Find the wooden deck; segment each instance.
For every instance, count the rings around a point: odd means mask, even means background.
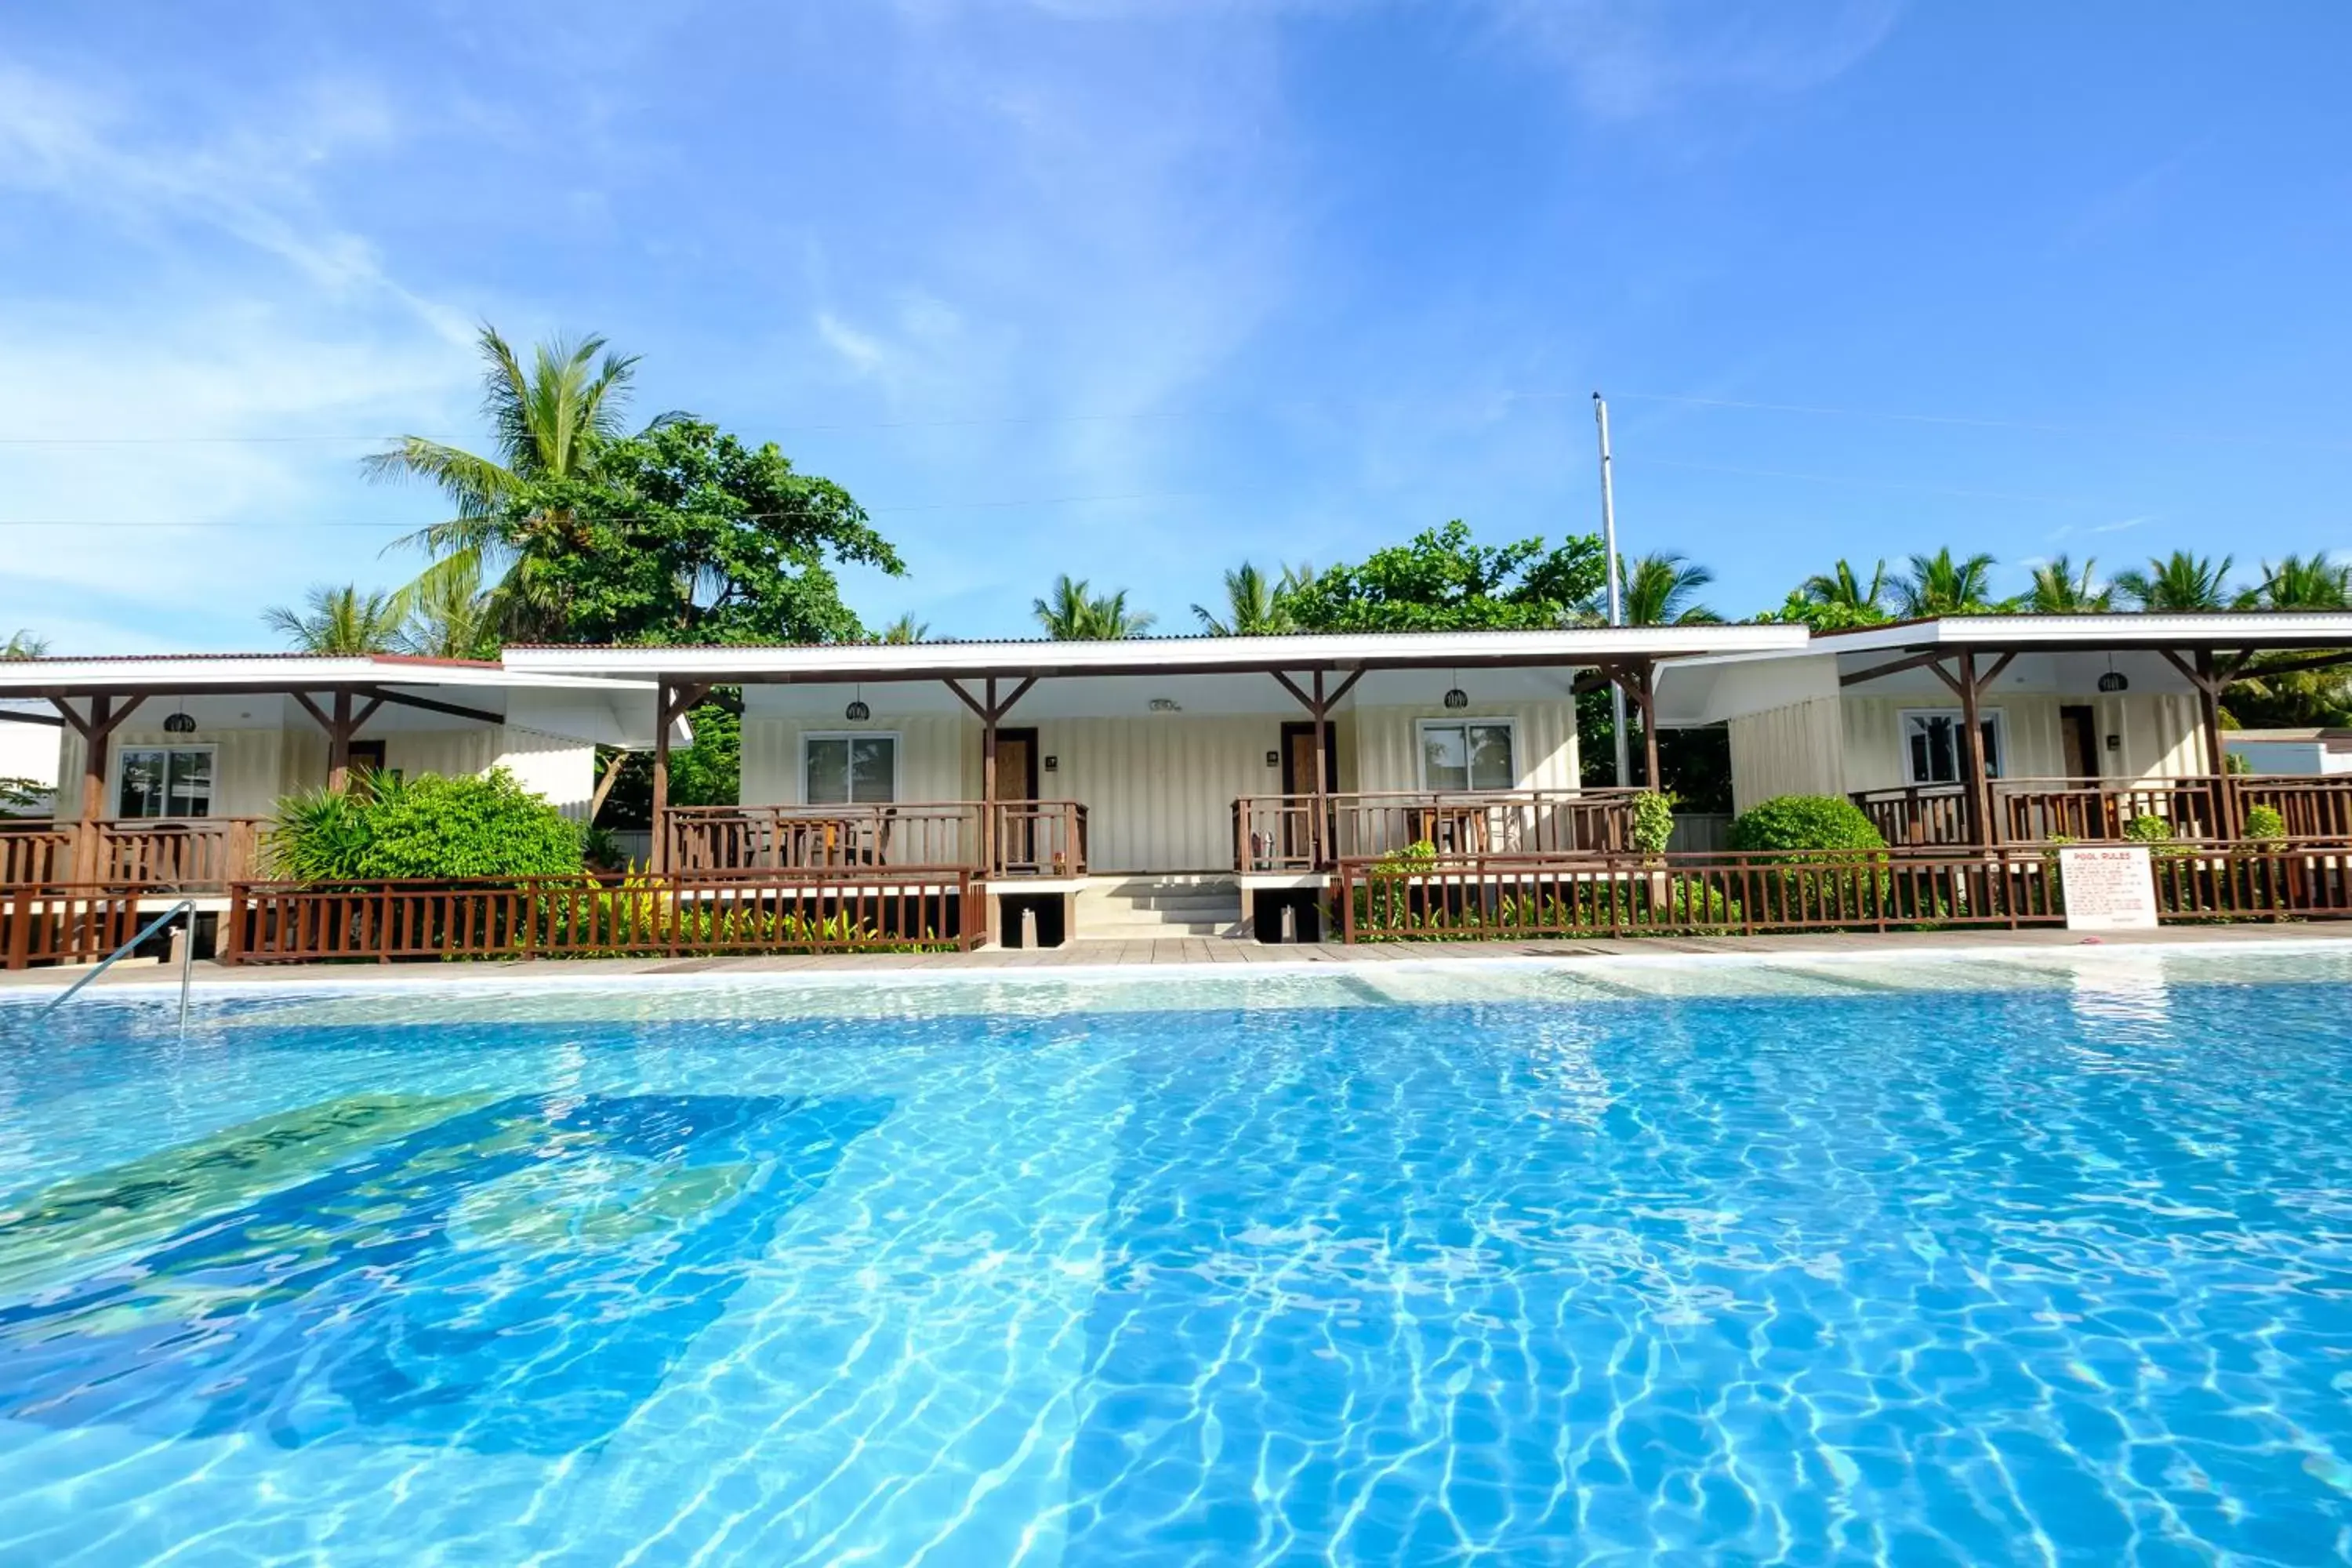
[[[262,968],[194,964],[196,983],[207,988],[259,986],[547,982],[632,975],[935,973],[944,971],[1093,971],[1168,966],[1276,966],[1475,963],[1504,960],[1604,964],[1618,958],[1681,955],[1790,959],[1807,954],[1856,955],[2102,947],[2275,946],[2284,943],[2352,942],[2352,923],[2263,923],[2105,933],[2095,939],[2060,929],[1983,930],[1886,933],[1812,933],[1752,937],[1277,945],[1233,939],[1187,938],[1149,942],[1072,943],[1057,949],[781,957],[526,961],[402,964],[289,964]],[[0,992],[61,988],[86,973],[77,966],[0,972]],[[177,977],[154,962],[125,961],[91,987],[163,984]]]

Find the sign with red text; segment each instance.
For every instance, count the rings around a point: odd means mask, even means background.
[[[2153,930],[2159,924],[2149,849],[2144,846],[2084,846],[2061,847],[2057,855],[2069,930]]]

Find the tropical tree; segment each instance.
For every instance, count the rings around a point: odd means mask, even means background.
[[[1605,554],[1598,535],[1570,535],[1549,551],[1539,537],[1493,547],[1476,545],[1466,524],[1457,520],[1399,545],[1375,552],[1361,565],[1337,565],[1299,583],[1285,597],[1298,629],[1316,631],[1540,629],[1572,624],[1603,583]]]
[[[1047,598],[1033,600],[1033,613],[1050,638],[1056,640],[1113,640],[1142,635],[1156,619],[1149,612],[1129,612],[1125,588],[1101,595],[1090,595],[1087,580],[1074,580],[1066,574],[1058,576]]]
[[[11,635],[4,644],[0,644],[0,659],[17,660],[37,658],[45,655],[50,646],[48,640],[26,629],[19,629]]]
[[[2094,586],[2095,558],[2087,558],[2077,574],[2067,555],[2061,553],[2035,568],[2028,603],[2032,613],[2048,615],[2105,613],[2112,609],[2114,592],[2112,585]]]
[[[1956,561],[1948,546],[1932,555],[1916,554],[1909,558],[1909,571],[1893,584],[1901,613],[1907,617],[1981,614],[2006,607],[1990,599],[1990,574],[1995,559],[1986,552]]]
[[[1285,568],[1278,578],[1270,578],[1253,563],[1222,574],[1227,604],[1222,616],[1197,603],[1190,606],[1208,635],[1221,637],[1286,635],[1298,629],[1290,607],[1291,596],[1315,575],[1310,567]]]
[[[1695,602],[1696,594],[1715,579],[1711,570],[1675,552],[1652,552],[1634,560],[1630,567],[1621,555],[1618,563],[1624,623],[1630,626],[1694,625],[1719,623],[1722,617],[1707,606]],[[1595,609],[1605,610],[1605,598],[1593,605]]]
[[[2308,557],[2288,554],[2275,566],[2266,561],[2261,563],[2262,582],[2238,595],[2233,607],[2243,610],[2342,610],[2352,605],[2352,564],[2336,563],[2323,550]]]
[[[856,563],[900,575],[904,565],[848,492],[826,479],[799,473],[772,443],[753,447],[704,421],[677,416],[635,436],[598,440],[575,473],[524,480],[499,502],[491,521],[530,584],[534,604],[558,622],[567,637],[603,642],[847,642],[866,640],[866,629],[840,596],[835,563]]]
[[[2232,597],[2226,584],[2234,558],[2224,555],[2219,563],[2177,550],[2167,558],[2148,560],[2147,572],[2134,569],[2117,573],[2112,582],[2116,592],[2126,602],[2142,611],[2194,613],[2227,609]]]
[[[507,630],[547,630],[550,616],[530,572],[504,528],[514,495],[529,481],[572,478],[584,469],[598,441],[619,437],[637,357],[605,352],[605,339],[554,340],[535,346],[528,370],[499,331],[486,323],[478,335],[483,367],[483,416],[493,431],[494,453],[487,457],[416,436],[402,437],[392,447],[362,459],[367,476],[378,481],[424,481],[441,490],[455,515],[395,541],[394,546],[424,550],[433,563],[397,596],[404,611],[421,600],[436,575],[479,581],[496,574],[491,595],[493,617]]]
[[[919,622],[911,614],[900,616],[883,628],[877,640],[882,643],[903,645],[920,643],[929,639],[929,628],[928,623]]]
[[[393,595],[378,591],[362,593],[354,586],[320,584],[308,591],[303,610],[274,605],[262,611],[263,623],[287,638],[292,647],[307,653],[352,655],[401,650],[407,618],[394,606]]]
[[[452,659],[496,658],[500,648],[492,595],[483,589],[478,575],[452,571],[434,574],[415,585],[416,591],[408,595],[411,608],[394,641],[399,650],[422,657]]]
[[[1841,558],[1830,573],[1812,575],[1790,593],[1782,606],[1758,616],[1759,621],[1805,625],[1816,631],[1833,631],[1884,623],[1892,618],[1884,602],[1887,571],[1884,560],[1876,562],[1866,585],[1849,561]]]

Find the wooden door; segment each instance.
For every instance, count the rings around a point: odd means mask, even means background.
[[[2090,780],[2099,778],[2101,772],[2101,760],[2097,746],[2097,732],[2094,710],[2088,705],[2063,705],[2059,710],[2065,773],[2072,780]]]
[[[997,733],[996,797],[1000,803],[1033,802],[1037,798],[1039,784],[1038,731],[1034,728],[1000,728]],[[1000,814],[1003,836],[999,855],[1006,867],[1033,868],[1037,862],[1038,833],[1034,816],[1016,810]]]
[[[1292,721],[1281,725],[1282,794],[1288,798],[1313,795],[1314,763],[1314,727],[1311,721]],[[1312,808],[1291,805],[1282,812],[1283,855],[1293,861],[1304,859],[1309,855],[1308,832]],[[1325,790],[1328,795],[1338,790],[1338,752],[1335,726],[1329,720],[1325,722]],[[1329,843],[1330,824],[1327,821],[1325,843]]]

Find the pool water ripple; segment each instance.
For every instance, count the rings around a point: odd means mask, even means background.
[[[704,990],[553,996],[247,997],[212,1005],[184,1046],[134,1003],[100,1002],[39,1036],[12,1004],[0,1019],[0,1563],[2326,1563],[2352,1555],[2352,1101],[2341,960],[2264,958],[2252,981],[2178,960],[1895,971],[1630,969],[1621,992],[1530,974],[1378,971],[1367,997],[1307,982],[988,993]]]

